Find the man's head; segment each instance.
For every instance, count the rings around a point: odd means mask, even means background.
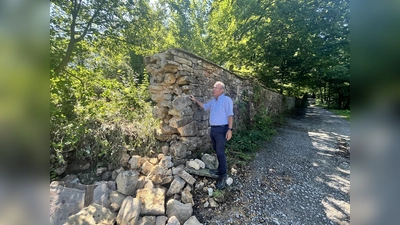
[[[223,83],[219,81],[217,81],[214,85],[213,90],[213,94],[215,98],[217,98],[224,93],[225,89],[225,87],[224,83]]]

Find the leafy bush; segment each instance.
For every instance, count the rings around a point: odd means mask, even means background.
[[[243,163],[247,161],[252,159],[254,153],[259,150],[261,146],[264,142],[269,140],[276,132],[273,128],[274,119],[272,119],[264,113],[260,113],[256,115],[252,125],[251,125],[249,129],[243,129],[238,131],[233,135],[231,140],[227,144],[227,154],[230,159],[227,160],[232,161],[235,163]]]
[[[55,169],[67,164],[69,160],[73,159],[90,161],[95,164],[100,161],[105,164],[110,163],[118,165],[119,153],[126,151],[132,151],[136,154],[144,155],[156,146],[156,142],[153,129],[159,126],[160,121],[153,119],[151,102],[149,97],[147,81],[139,85],[134,83],[134,80],[107,78],[93,74],[86,79],[80,74],[80,81],[67,82],[54,76],[51,80],[50,113],[50,144],[51,162],[50,169],[52,180],[57,178]],[[86,84],[83,88],[82,81]]]

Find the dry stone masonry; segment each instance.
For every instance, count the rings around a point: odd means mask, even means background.
[[[211,101],[213,84],[217,81],[223,81],[226,85],[226,93],[234,100],[235,128],[244,122],[244,118],[249,118],[251,123],[255,114],[261,110],[270,115],[274,115],[294,107],[295,99],[291,97],[286,97],[263,88],[253,81],[243,79],[232,73],[206,60],[180,49],[171,49],[167,51],[145,58],[146,68],[151,75],[150,80],[150,87],[151,97],[157,104],[153,110],[153,116],[162,120],[162,125],[157,132],[157,139],[163,142],[162,150],[163,154],[159,154],[155,157],[147,157],[124,155],[124,162],[121,168],[113,170],[106,167],[97,168],[96,173],[103,181],[87,185],[81,184],[79,178],[75,175],[69,175],[58,181],[53,181],[50,185],[50,225],[92,225],[96,224],[111,225],[202,225],[193,214],[194,201],[193,196],[194,191],[202,191],[208,194],[207,198],[202,200],[203,207],[217,207],[222,200],[213,195],[215,184],[215,175],[210,174],[209,170],[218,168],[217,157],[203,153],[201,159],[190,158],[192,152],[197,151],[209,150],[211,145],[209,135],[210,129],[208,121],[209,115],[191,101],[187,95],[193,95],[202,102]],[[246,105],[245,110],[238,110],[242,103]],[[227,181],[228,187],[234,181],[229,177]],[[231,167],[231,173],[235,174],[235,170]]]
[[[295,106],[295,98],[286,96],[267,90],[255,81],[244,79],[231,72],[230,72],[215,64],[191,53],[180,49],[170,49],[164,52],[150,56],[145,58],[146,69],[150,74],[150,84],[149,88],[152,100],[157,103],[153,110],[153,116],[162,120],[161,128],[157,132],[157,139],[165,143],[163,151],[165,154],[169,149],[169,153],[174,157],[175,164],[185,163],[185,158],[191,153],[195,151],[201,151],[210,149],[211,143],[209,136],[210,129],[208,120],[210,115],[204,111],[189,99],[188,95],[193,95],[202,102],[206,102],[212,99],[212,90],[213,86],[216,81],[222,81],[226,86],[226,95],[230,96],[234,102],[234,128],[241,124],[250,121],[242,121],[246,118],[249,118],[251,122],[257,112],[263,111],[269,115],[276,115]],[[239,110],[241,104],[246,106]]]
[[[208,161],[197,159],[187,162],[187,166],[183,165],[175,166],[171,156],[160,154],[155,158],[132,156],[129,162],[130,167],[117,169],[112,171],[103,171],[97,175],[102,178],[104,173],[110,172],[114,174],[109,180],[105,180],[88,185],[81,184],[79,178],[75,175],[69,175],[58,181],[53,181],[50,185],[50,225],[93,225],[97,224],[108,225],[170,225],[174,224],[181,225],[202,225],[193,214],[194,201],[193,197],[194,189],[207,192],[215,190],[215,180],[205,178],[198,180],[186,171],[210,170],[209,164],[213,168],[217,160],[215,156],[204,154],[203,158]],[[210,195],[209,198],[204,200],[208,204],[204,207],[215,207],[219,206]]]

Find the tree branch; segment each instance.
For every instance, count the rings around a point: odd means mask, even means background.
[[[71,12],[72,16],[72,21],[70,27],[70,38],[66,52],[60,63],[56,68],[54,71],[56,74],[60,74],[64,70],[71,58],[75,44],[83,40],[87,34],[89,29],[90,29],[95,18],[98,16],[101,9],[105,2],[105,0],[102,0],[100,4],[96,9],[95,12],[88,22],[82,34],[77,38],[75,38],[75,30],[77,23],[77,18],[82,5],[82,0],[76,1],[78,0],[74,0],[73,3],[73,8]]]

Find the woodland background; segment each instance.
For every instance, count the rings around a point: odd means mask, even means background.
[[[271,90],[287,95],[301,97],[307,94],[315,96],[318,103],[330,108],[350,109],[350,15],[349,0],[191,0],[101,0],[97,1],[77,0],[51,0],[50,11],[50,171],[53,180],[65,171],[68,161],[73,159],[90,160],[97,166],[101,163],[114,163],[120,152],[129,151],[133,154],[147,154],[157,151],[157,143],[154,137],[154,129],[160,125],[152,116],[152,104],[148,91],[148,75],[144,68],[143,57],[173,48],[181,48],[207,59],[241,76],[254,78]]]

